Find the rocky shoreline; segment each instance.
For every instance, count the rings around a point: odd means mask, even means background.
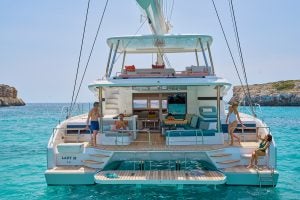
[[[17,97],[17,92],[16,88],[7,85],[1,84],[0,85],[0,107],[7,106],[24,106],[25,104],[25,103],[22,99]]]
[[[260,84],[249,85],[251,99],[254,104],[256,103],[262,106],[300,106],[300,80],[290,80],[286,81],[283,81]],[[245,105],[249,105],[249,100],[245,97],[242,86],[233,86],[233,96],[229,102],[236,100],[240,101],[243,106],[245,100]],[[243,88],[247,91],[246,87]]]

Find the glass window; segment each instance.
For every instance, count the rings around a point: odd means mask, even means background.
[[[133,108],[147,108],[147,99],[139,99],[137,100],[133,100]]]
[[[150,108],[159,108],[159,100],[150,100]]]
[[[162,100],[162,108],[165,109],[167,108],[167,100]]]

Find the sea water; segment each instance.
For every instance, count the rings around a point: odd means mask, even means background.
[[[126,185],[116,186],[112,185],[68,186],[47,186],[44,175],[46,168],[46,147],[50,136],[54,128],[58,122],[66,117],[66,108],[67,104],[29,104],[22,107],[0,107],[0,199],[114,199],[224,199],[243,199],[247,200],[256,199],[300,199],[300,107],[262,107],[259,113],[263,120],[271,127],[271,131],[274,136],[278,151],[278,161],[277,159],[278,170],[280,174],[278,183],[275,188],[270,187],[264,188],[249,186],[232,186],[220,185],[215,188],[212,186],[184,186],[182,190],[172,186],[142,186],[140,189],[135,186]],[[77,107],[77,111],[82,112],[86,112],[89,108],[88,104]]]

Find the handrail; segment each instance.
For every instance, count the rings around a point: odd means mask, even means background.
[[[261,108],[260,104],[256,103],[254,105],[255,113],[257,113],[256,110],[257,107],[259,111],[260,112],[258,112],[260,116],[262,121],[264,121],[263,118],[263,112]],[[257,116],[256,115],[256,117],[257,117]]]
[[[270,127],[268,126],[256,126],[254,127],[236,127],[236,129],[241,129],[242,131],[241,133],[244,138],[245,136],[245,134],[244,130],[247,129],[252,129],[254,130],[255,128],[256,132],[256,137],[257,141],[259,139],[258,136],[259,129],[263,129],[264,128],[268,129],[268,134],[270,134]],[[245,142],[245,137],[244,139]]]
[[[69,115],[68,117],[69,110],[69,106],[63,106],[61,109],[60,115],[60,119],[63,119],[71,117]],[[74,106],[74,109],[71,111],[74,113],[82,114],[83,112],[83,104],[81,105],[81,109],[80,107],[80,103],[76,103]],[[63,117],[63,114],[65,114],[67,115]]]
[[[193,75],[204,76],[208,76],[215,75],[210,71],[203,71],[195,72],[191,72],[184,70],[181,71],[177,70],[179,71],[174,71],[175,73],[171,75],[174,76],[180,76],[184,75],[185,76],[189,76],[193,77]],[[143,73],[131,74],[125,74],[122,72],[116,72],[115,75],[117,77],[121,75],[128,75],[134,77],[136,77],[136,75],[141,75],[141,76],[145,75],[149,75],[149,77],[155,76],[160,77],[160,76],[165,77],[170,77],[170,74],[164,74],[163,72],[160,74]],[[144,68],[147,69],[153,69],[151,68]],[[209,68],[211,68],[210,66]]]
[[[120,130],[110,131],[104,131],[103,134],[106,135],[108,133],[121,133],[121,137],[119,134],[116,134],[116,139],[115,143],[117,143],[118,138],[122,137],[121,138],[121,144],[124,144],[124,141],[125,133],[133,133],[135,134],[139,132],[146,132],[148,135],[148,140],[144,141],[131,141],[134,142],[148,142],[149,146],[150,145],[152,144],[151,137],[151,133],[149,129],[134,130],[134,129],[129,130],[119,129]]]
[[[202,139],[201,144],[204,144],[204,137],[202,129],[196,129],[192,130],[172,130],[168,131],[167,140],[167,146],[170,146],[170,142],[169,140],[170,136],[170,132],[175,131],[185,132],[194,131],[196,132],[196,142],[195,146],[196,145],[200,144],[198,142],[198,136],[201,136]],[[198,135],[198,131],[200,131],[201,135]],[[184,141],[176,141],[179,142],[186,142]]]

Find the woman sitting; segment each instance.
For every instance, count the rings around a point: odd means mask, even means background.
[[[272,141],[272,135],[269,134],[265,136],[266,137],[262,139],[261,143],[260,143],[258,148],[252,153],[251,159],[249,165],[248,164],[247,168],[251,168],[255,166],[257,166],[258,162],[258,156],[264,156],[266,155],[266,151],[269,147]],[[254,166],[253,164],[254,162]]]

